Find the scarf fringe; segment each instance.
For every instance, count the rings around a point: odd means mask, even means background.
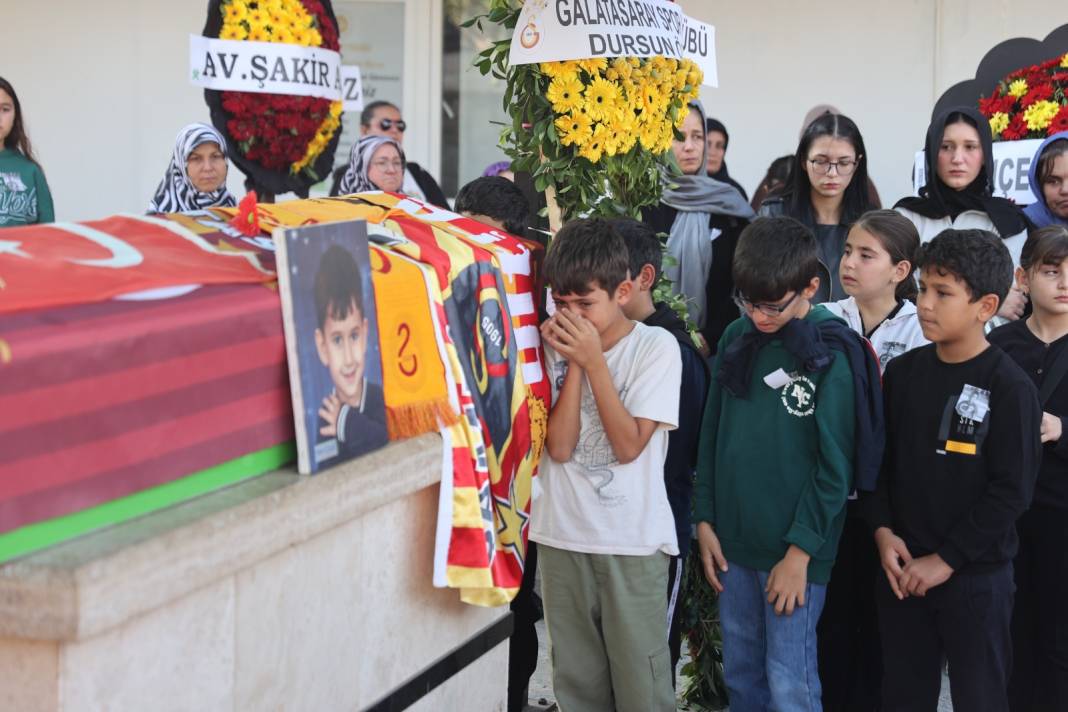
[[[447,398],[438,398],[431,400],[414,402],[396,406],[386,406],[387,429],[391,440],[404,439],[431,432],[438,432],[440,427],[454,425],[459,421],[459,417],[452,409]]]

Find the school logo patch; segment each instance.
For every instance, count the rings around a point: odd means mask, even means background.
[[[796,376],[781,390],[781,400],[788,413],[797,417],[805,417],[810,416],[814,413],[816,405],[815,399],[816,391],[815,384],[808,378],[804,376]]]

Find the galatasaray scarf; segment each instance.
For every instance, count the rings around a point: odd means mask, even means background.
[[[166,172],[148,206],[148,213],[175,213],[220,206],[225,207],[235,206],[237,202],[227,189],[224,181],[220,188],[209,193],[204,193],[197,190],[188,176],[187,165],[190,156],[195,149],[204,143],[215,142],[228,160],[226,141],[216,129],[208,125],[200,123],[193,123],[182,128],[177,135],[171,159]]]

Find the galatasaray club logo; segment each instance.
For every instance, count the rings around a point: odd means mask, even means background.
[[[524,28],[520,37],[520,44],[526,49],[531,49],[539,43],[541,38],[541,34],[538,30],[537,25],[531,20]]]
[[[792,381],[781,390],[781,400],[788,413],[797,417],[804,417],[811,416],[815,409],[815,397],[816,389],[814,383],[808,378],[804,376],[795,376]]]

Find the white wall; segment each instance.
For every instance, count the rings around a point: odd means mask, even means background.
[[[911,191],[910,180],[914,152],[921,148],[934,103],[949,86],[972,77],[985,52],[1001,41],[1019,36],[1041,39],[1068,19],[1063,0],[1033,0],[1024,5],[1003,0],[897,0],[891,3],[868,0],[825,0],[820,3],[799,3],[794,0],[761,0],[745,3],[722,0],[678,0],[688,14],[716,26],[719,89],[704,88],[701,96],[709,115],[721,119],[731,133],[727,159],[731,175],[752,193],[773,158],[795,151],[803,117],[814,104],[832,103],[856,121],[865,139],[871,175],[886,206]]]
[[[1062,0],[1031,0],[1025,7],[1005,0],[899,0],[893,4],[868,0],[826,0],[818,4],[781,0],[679,0],[687,13],[716,25],[721,88],[702,91],[710,114],[723,120],[732,134],[727,158],[733,175],[751,191],[775,156],[793,152],[804,113],[815,103],[833,102],[857,121],[867,141],[871,173],[886,203],[908,192],[912,155],[921,142],[933,103],[945,88],[972,76],[980,58],[995,43],[1016,36],[1042,37],[1068,18]],[[52,187],[59,220],[84,220],[124,211],[142,211],[165,170],[176,131],[187,122],[209,119],[201,91],[186,82],[187,34],[201,31],[207,3],[203,0],[41,0],[23,3],[0,24],[0,74],[12,82],[20,95],[30,132]],[[407,0],[405,63],[405,118],[422,117],[405,136],[408,155],[434,171],[438,168],[440,67],[431,56],[440,56],[442,0]],[[243,194],[240,172],[232,170],[230,184],[236,195]],[[485,141],[495,141],[500,127],[486,126]]]

